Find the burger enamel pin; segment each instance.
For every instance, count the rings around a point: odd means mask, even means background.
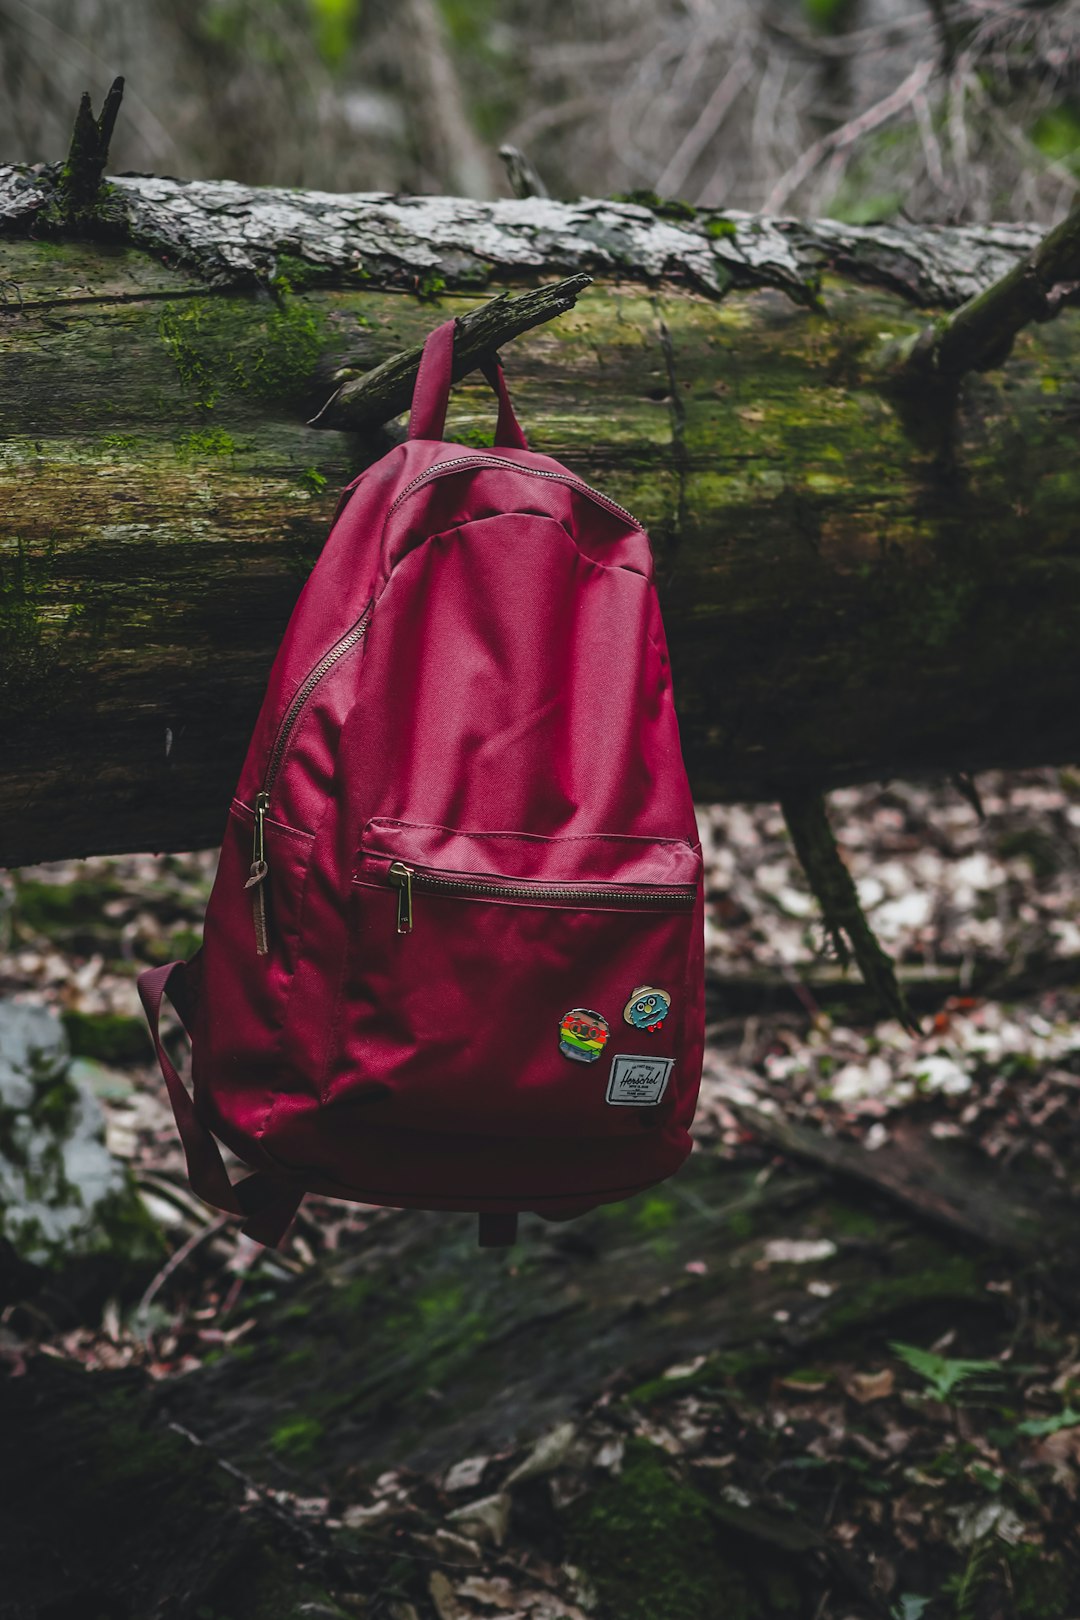
[[[609,1037],[609,1026],[602,1016],[588,1009],[574,1008],[563,1016],[560,1026],[559,1050],[565,1056],[578,1062],[591,1063],[599,1057]]]
[[[660,1029],[670,1009],[671,997],[666,991],[650,986],[640,986],[634,990],[623,1011],[624,1021],[639,1030],[654,1032]]]

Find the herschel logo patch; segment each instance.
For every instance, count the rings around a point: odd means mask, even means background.
[[[623,1105],[656,1104],[661,1100],[675,1059],[649,1056],[631,1056],[619,1054],[613,1060],[605,1099],[609,1104]]]

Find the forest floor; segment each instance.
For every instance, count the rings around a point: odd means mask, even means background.
[[[526,1216],[513,1249],[478,1252],[470,1219],[308,1199],[281,1254],[263,1251],[187,1193],[181,1153],[138,1011],[134,974],[196,948],[215,854],[94,859],[0,874],[0,996],[53,1005],[105,1110],[109,1148],[129,1164],[165,1247],[135,1282],[53,1280],[0,1315],[9,1436],[23,1436],[0,1475],[23,1484],[25,1568],[0,1600],[2,1618],[231,1620],[297,1614],[430,1620],[1077,1620],[1080,1615],[1080,954],[1080,774],[1042,771],[980,776],[978,806],[965,786],[899,783],[832,794],[832,824],[877,935],[896,960],[922,1032],[879,1019],[858,983],[824,956],[816,910],[775,807],[712,806],[699,811],[708,872],[709,1040],[692,1160],[663,1188],[563,1226]],[[187,1586],[151,1593],[146,1555],[85,1511],[85,1494],[129,1487],[163,1502],[189,1451],[215,1473],[202,1496],[233,1527],[264,1526],[251,1558],[273,1559],[273,1581],[240,1580],[235,1562],[202,1556]],[[111,1451],[90,1440],[89,1389],[106,1393]],[[67,1540],[48,1579],[39,1572],[52,1536]],[[166,1544],[172,1506],[146,1545]],[[46,1428],[67,1411],[65,1438]]]

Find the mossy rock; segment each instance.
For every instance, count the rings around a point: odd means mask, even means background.
[[[72,1074],[70,1048],[61,1022],[45,1007],[0,1002],[0,1236],[7,1238],[21,1258],[56,1272],[86,1271],[80,1262],[101,1261],[117,1287],[126,1274],[160,1262],[164,1251],[163,1237],[141,1202],[125,1165],[110,1154],[104,1141],[104,1115],[88,1082]]]
[[[145,1020],[112,1013],[91,1014],[69,1009],[62,1014],[62,1022],[73,1056],[80,1058],[88,1058],[107,1065],[121,1065],[147,1061],[153,1055]]]
[[[91,933],[97,934],[114,931],[103,910],[106,901],[125,896],[123,886],[114,879],[103,876],[64,883],[47,882],[35,879],[16,878],[14,919],[20,930],[60,941],[69,941],[73,935]]]

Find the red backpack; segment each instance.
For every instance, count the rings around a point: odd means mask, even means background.
[[[269,1246],[280,1243],[305,1191],[382,1205],[477,1211],[482,1245],[512,1242],[519,1210],[563,1219],[666,1179],[685,1160],[700,1079],[704,1022],[702,858],[679,738],[648,537],[632,516],[549,457],[528,451],[497,364],[484,367],[500,402],[495,447],[487,451],[442,441],[455,335],[451,320],[429,335],[416,382],[407,438],[346,489],[327,543],[296,605],[275,662],[227,822],[201,950],[189,961],[144,971],[138,983],[183,1143],[192,1187],[208,1203],[245,1217],[243,1231]],[[166,989],[193,1043],[193,1102],[162,1046],[157,1022]],[[232,1185],[213,1136],[225,1143],[256,1172]]]

